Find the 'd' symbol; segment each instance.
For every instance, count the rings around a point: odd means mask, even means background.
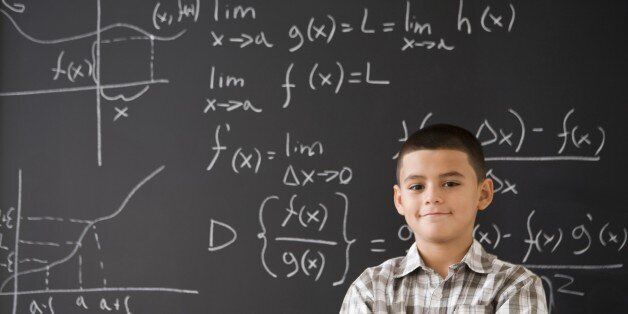
[[[211,219],[210,224],[209,240],[209,244],[208,251],[216,251],[224,248],[228,246],[234,242],[237,238],[237,234],[235,230],[230,226],[222,222]],[[219,246],[215,241],[215,233],[219,233],[223,234],[226,232],[230,236],[230,240],[227,236],[228,241],[224,241]]]

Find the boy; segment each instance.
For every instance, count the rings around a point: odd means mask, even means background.
[[[469,131],[453,125],[437,124],[422,129],[411,135],[402,146],[397,162],[397,183],[394,187],[394,203],[398,213],[403,215],[416,240],[404,257],[392,258],[377,266],[368,268],[352,283],[343,301],[340,313],[547,313],[546,300],[541,279],[524,267],[503,261],[485,251],[477,240],[472,237],[477,210],[484,210],[491,203],[493,195],[493,181],[485,176],[486,168],[481,144]]]

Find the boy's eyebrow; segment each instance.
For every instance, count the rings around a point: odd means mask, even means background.
[[[455,171],[450,171],[445,173],[439,174],[439,178],[452,177],[459,177],[464,178],[464,175],[459,172]],[[421,175],[413,174],[409,174],[404,180],[404,182],[413,179],[425,179],[425,176]]]

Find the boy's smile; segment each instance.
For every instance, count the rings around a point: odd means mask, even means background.
[[[394,199],[397,210],[405,219],[415,236],[415,241],[424,241],[436,243],[446,243],[471,237],[477,210],[483,210],[489,205],[492,199],[493,186],[491,179],[485,179],[478,184],[477,176],[469,161],[466,153],[458,150],[446,149],[422,149],[404,155],[399,177],[399,185],[394,186]]]

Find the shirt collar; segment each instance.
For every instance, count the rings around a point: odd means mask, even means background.
[[[491,269],[494,256],[486,252],[482,246],[477,240],[473,239],[473,242],[469,249],[459,264],[465,263],[472,271],[479,273],[488,273]],[[415,242],[413,243],[406,255],[394,271],[393,277],[398,278],[405,276],[418,268],[429,269],[420,256]]]

